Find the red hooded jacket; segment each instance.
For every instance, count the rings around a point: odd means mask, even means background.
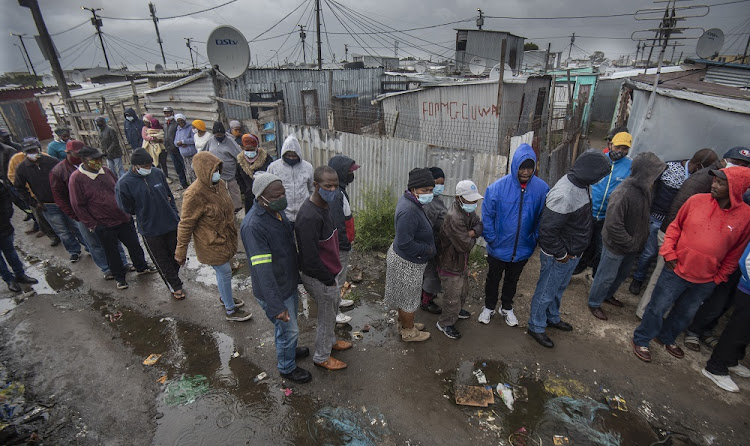
[[[663,244],[659,252],[666,261],[678,260],[674,270],[677,275],[686,280],[695,283],[707,283],[712,281],[717,284],[727,281],[729,276],[737,267],[739,259],[750,239],[750,207],[743,202],[742,195],[750,186],[750,169],[743,167],[731,167],[720,170],[727,176],[731,204],[728,209],[721,209],[717,201],[708,194],[697,194],[688,199],[680,209],[675,219],[668,227]]]

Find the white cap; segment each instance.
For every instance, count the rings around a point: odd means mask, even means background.
[[[476,185],[470,180],[462,180],[457,184],[456,189],[456,195],[461,197],[469,201],[477,201],[483,198],[483,196],[479,194]]]

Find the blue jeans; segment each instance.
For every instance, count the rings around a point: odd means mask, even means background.
[[[232,314],[235,309],[235,305],[232,294],[231,282],[232,274],[231,264],[228,262],[221,265],[212,265],[213,268],[216,274],[217,284],[222,302],[224,303],[227,314]]]
[[[289,314],[289,322],[282,321],[273,317],[268,317],[275,327],[275,340],[277,356],[277,367],[281,374],[286,374],[290,373],[296,369],[296,350],[299,332],[297,319],[298,299],[297,292],[285,300],[284,304]],[[256,298],[262,309],[266,312],[267,304],[262,300]]]
[[[105,274],[110,272],[105,252],[98,237],[93,233],[89,232],[88,228],[82,222],[76,222],[84,243],[88,249],[94,262],[101,271]],[[127,261],[122,244],[118,244],[118,248],[121,260],[123,265],[127,265]]]
[[[116,158],[107,158],[107,164],[108,168],[114,172],[117,176],[119,178],[125,175],[125,172],[122,161],[122,157],[118,157]]]
[[[665,266],[657,281],[652,297],[644,313],[641,323],[635,331],[633,337],[633,341],[637,346],[648,347],[650,341],[655,338],[665,345],[674,345],[678,335],[687,328],[701,304],[712,292],[716,285],[712,282],[698,284],[690,282],[682,278]],[[664,319],[665,313],[671,308],[668,318]]]
[[[16,276],[22,275],[25,273],[23,264],[18,256],[18,255],[14,246],[14,233],[11,232],[9,235],[4,236],[0,236],[0,251],[3,253],[0,256],[0,275],[5,282],[11,282],[16,280]],[[12,268],[13,272],[8,269],[8,265]]]
[[[540,274],[532,300],[528,325],[528,330],[537,333],[544,333],[548,322],[555,323],[560,322],[560,306],[562,296],[571,279],[572,273],[581,257],[572,258],[566,264],[555,260],[553,256],[546,254],[540,250],[540,259],[541,263]]]
[[[49,203],[44,205],[43,215],[55,233],[60,239],[68,254],[76,254],[80,255],[81,251],[81,246],[83,239],[75,221],[63,213],[56,204]]]
[[[638,264],[635,272],[633,276],[634,279],[642,282],[645,281],[648,270],[651,264],[656,258],[659,249],[658,245],[657,234],[663,222],[651,216],[649,226],[649,235],[646,243],[642,251],[638,260]]]
[[[622,255],[615,254],[607,248],[606,244],[603,244],[600,262],[589,295],[588,306],[597,308],[601,306],[603,301],[613,295],[622,283],[628,276],[632,268],[632,266],[637,256],[635,253]]]

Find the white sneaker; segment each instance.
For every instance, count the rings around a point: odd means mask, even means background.
[[[336,323],[340,324],[344,324],[349,322],[352,318],[342,313],[338,313],[336,317]]]
[[[485,307],[482,311],[478,318],[479,323],[488,324],[490,323],[491,316],[495,314],[495,310],[491,310]]]
[[[715,375],[709,372],[705,369],[702,370],[703,375],[707,377],[713,381],[717,386],[727,391],[732,392],[739,392],[739,388],[729,375]]]
[[[740,377],[745,378],[750,378],[750,369],[741,364],[737,364],[739,365],[731,367],[728,368],[729,372],[730,372]]]
[[[518,320],[515,315],[513,309],[507,310],[502,310],[501,308],[500,313],[504,318],[507,325],[513,327],[518,326]]]
[[[353,304],[354,306],[354,301],[350,299],[341,299],[339,306],[341,308],[347,308],[352,306]]]

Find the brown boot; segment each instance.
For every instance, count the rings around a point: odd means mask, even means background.
[[[402,340],[406,342],[420,342],[425,341],[430,338],[430,332],[424,332],[420,331],[415,327],[409,329],[402,329],[401,334]]]
[[[330,356],[327,360],[322,363],[315,363],[315,365],[332,371],[340,370],[346,368],[347,364]]]
[[[341,351],[346,350],[352,348],[353,344],[351,342],[340,340],[338,340],[333,344],[332,349],[334,350]]]

